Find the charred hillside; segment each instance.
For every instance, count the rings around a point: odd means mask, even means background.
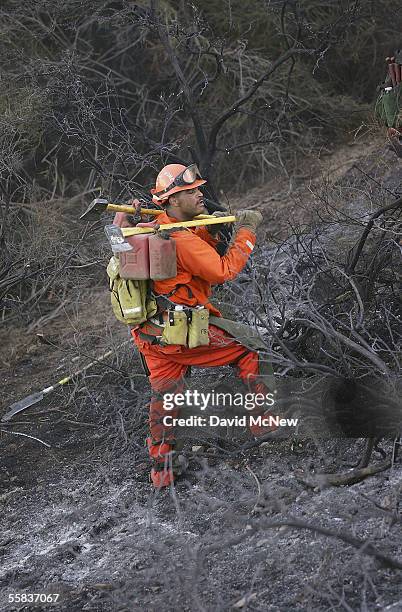
[[[401,377],[401,162],[389,148],[371,110],[377,87],[384,75],[384,58],[400,45],[401,15],[395,0],[323,2],[157,2],[19,2],[7,0],[0,6],[0,245],[0,341],[1,419],[9,405],[95,362],[90,368],[0,426],[0,506],[2,511],[0,589],[1,610],[53,609],[52,598],[31,603],[27,594],[58,595],[59,610],[275,610],[398,610],[401,606]],[[160,166],[172,162],[196,162],[207,179],[206,198],[233,213],[242,208],[261,210],[264,220],[251,261],[237,279],[214,290],[214,301],[225,315],[253,326],[265,346],[261,358],[273,366],[282,415],[300,419],[286,434],[255,442],[243,428],[189,428],[183,434],[189,471],[173,488],[155,493],[148,482],[149,463],[145,446],[150,385],[125,328],[112,314],[105,270],[111,252],[102,228],[113,217],[107,212],[94,222],[78,219],[95,195],[122,202],[138,196],[146,204]],[[231,367],[192,370],[188,389],[237,391]]]

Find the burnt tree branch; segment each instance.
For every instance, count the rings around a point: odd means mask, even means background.
[[[374,225],[375,220],[388,211],[393,209],[402,207],[402,198],[400,198],[395,201],[381,208],[372,214],[361,236],[354,253],[352,260],[346,269],[347,273],[352,273],[355,269],[367,239]]]

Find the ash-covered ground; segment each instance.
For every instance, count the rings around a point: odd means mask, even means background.
[[[285,439],[274,439],[250,448],[251,438],[244,432],[221,431],[219,440],[197,431],[187,442],[188,474],[171,489],[155,493],[148,481],[149,463],[144,443],[150,389],[132,344],[117,348],[127,340],[126,330],[112,319],[106,290],[96,290],[82,295],[79,308],[66,306],[57,318],[36,321],[27,329],[22,325],[1,336],[2,413],[11,403],[81,367],[114,345],[114,356],[0,427],[0,494],[1,516],[0,549],[0,610],[104,611],[163,610],[344,611],[402,610],[402,517],[400,506],[402,487],[402,459],[394,439],[379,439],[368,465],[382,470],[349,486],[333,486],[316,476],[321,473],[344,474],[355,468],[364,454],[366,439],[325,439],[293,430]],[[399,163],[373,145],[359,165],[361,171],[348,168],[363,155],[361,149],[337,160],[345,165],[343,178],[324,189],[328,201],[326,245],[345,249],[342,232],[331,234],[333,206],[338,202],[344,214],[356,213],[364,197],[370,214],[370,197],[375,195],[374,208],[380,205],[384,189],[396,196],[401,183]],[[304,219],[311,200],[316,203],[314,182],[308,181],[290,196],[286,187],[273,203],[257,191],[241,204],[265,208],[267,240],[255,257],[255,267],[276,248],[269,236],[281,241],[287,219]],[[223,383],[235,388],[231,368],[193,371],[190,384],[202,391]],[[9,603],[10,594],[59,594],[58,604]],[[245,301],[240,312],[232,312],[238,320],[249,320]],[[234,307],[232,286],[222,301]],[[361,219],[355,225],[358,234],[362,227]]]
[[[187,478],[180,480],[174,489],[154,492],[148,482],[149,465],[143,443],[149,387],[134,354],[128,349],[119,367],[134,365],[134,388],[98,371],[88,383],[76,389],[73,400],[67,391],[59,392],[44,405],[39,404],[2,429],[34,435],[51,448],[31,439],[3,432],[1,440],[1,498],[2,512],[0,585],[2,610],[39,609],[32,605],[9,605],[9,593],[60,593],[58,609],[63,610],[196,610],[402,610],[401,570],[389,565],[398,560],[402,568],[400,496],[402,491],[400,459],[389,469],[351,487],[310,488],[303,481],[305,476],[321,472],[344,472],[356,465],[363,451],[364,440],[311,440],[296,438],[273,441],[243,452],[232,452],[246,441],[238,438],[234,447],[221,440],[193,453],[194,441],[188,440],[187,451],[191,463]],[[213,385],[220,370],[194,374],[195,385]],[[372,464],[382,461],[381,451],[391,454],[392,442],[382,440],[373,455]],[[331,530],[326,535],[315,531],[319,527]],[[286,526],[286,521],[301,522],[296,526]],[[52,605],[40,604],[40,609],[53,609]]]

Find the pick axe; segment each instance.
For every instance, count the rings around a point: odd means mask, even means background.
[[[95,198],[90,204],[87,209],[80,217],[80,219],[88,218],[93,217],[98,217],[99,215],[107,210],[117,212],[124,212],[130,214],[134,214],[138,211],[132,206],[119,204],[109,203],[107,199],[101,198]],[[140,208],[138,212],[142,214],[156,215],[161,214],[164,210],[154,209]]]
[[[80,217],[80,219],[95,217],[95,218],[107,210],[117,212],[121,212],[133,215],[137,212],[150,215],[156,216],[164,212],[162,209],[154,209],[140,208],[138,212],[134,207],[122,204],[110,203],[106,199],[100,198],[95,198],[90,204],[85,212]],[[198,219],[217,218],[212,215],[201,214],[196,217]]]

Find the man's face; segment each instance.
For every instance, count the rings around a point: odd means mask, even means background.
[[[200,214],[204,214],[207,212],[204,205],[203,195],[199,188],[198,188],[184,190],[176,193],[169,198],[169,212],[172,212],[177,219],[181,220],[191,220],[196,216]]]

